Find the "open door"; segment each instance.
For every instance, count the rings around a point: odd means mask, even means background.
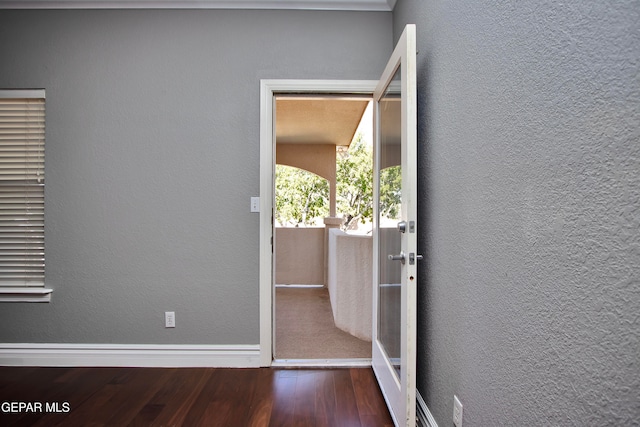
[[[416,160],[417,144],[416,77],[415,65],[416,59],[415,25],[407,25],[391,56],[374,93],[374,241],[372,366],[396,426],[416,426],[416,263],[421,257],[417,252],[417,189],[417,164]]]

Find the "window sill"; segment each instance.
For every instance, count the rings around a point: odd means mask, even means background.
[[[50,302],[53,289],[41,287],[0,287],[0,302]]]

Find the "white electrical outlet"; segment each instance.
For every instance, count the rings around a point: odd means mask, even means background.
[[[259,212],[260,210],[260,197],[251,197],[250,200],[250,212]]]
[[[462,405],[459,399],[454,395],[453,421],[453,422],[456,427],[462,427],[463,406]]]
[[[174,328],[176,327],[175,316],[175,312],[165,312],[165,327],[168,328]]]

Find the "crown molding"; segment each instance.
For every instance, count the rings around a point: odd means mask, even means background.
[[[397,0],[0,0],[0,9],[252,9],[303,10],[329,10],[352,11],[392,11]]]

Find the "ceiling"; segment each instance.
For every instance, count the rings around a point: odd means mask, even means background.
[[[0,0],[0,9],[283,9],[306,10],[332,10],[355,11],[392,11],[397,0]]]
[[[338,97],[316,96],[281,96],[276,98],[276,144],[329,144],[339,146],[349,146],[357,129],[364,112],[370,100],[368,97]]]

